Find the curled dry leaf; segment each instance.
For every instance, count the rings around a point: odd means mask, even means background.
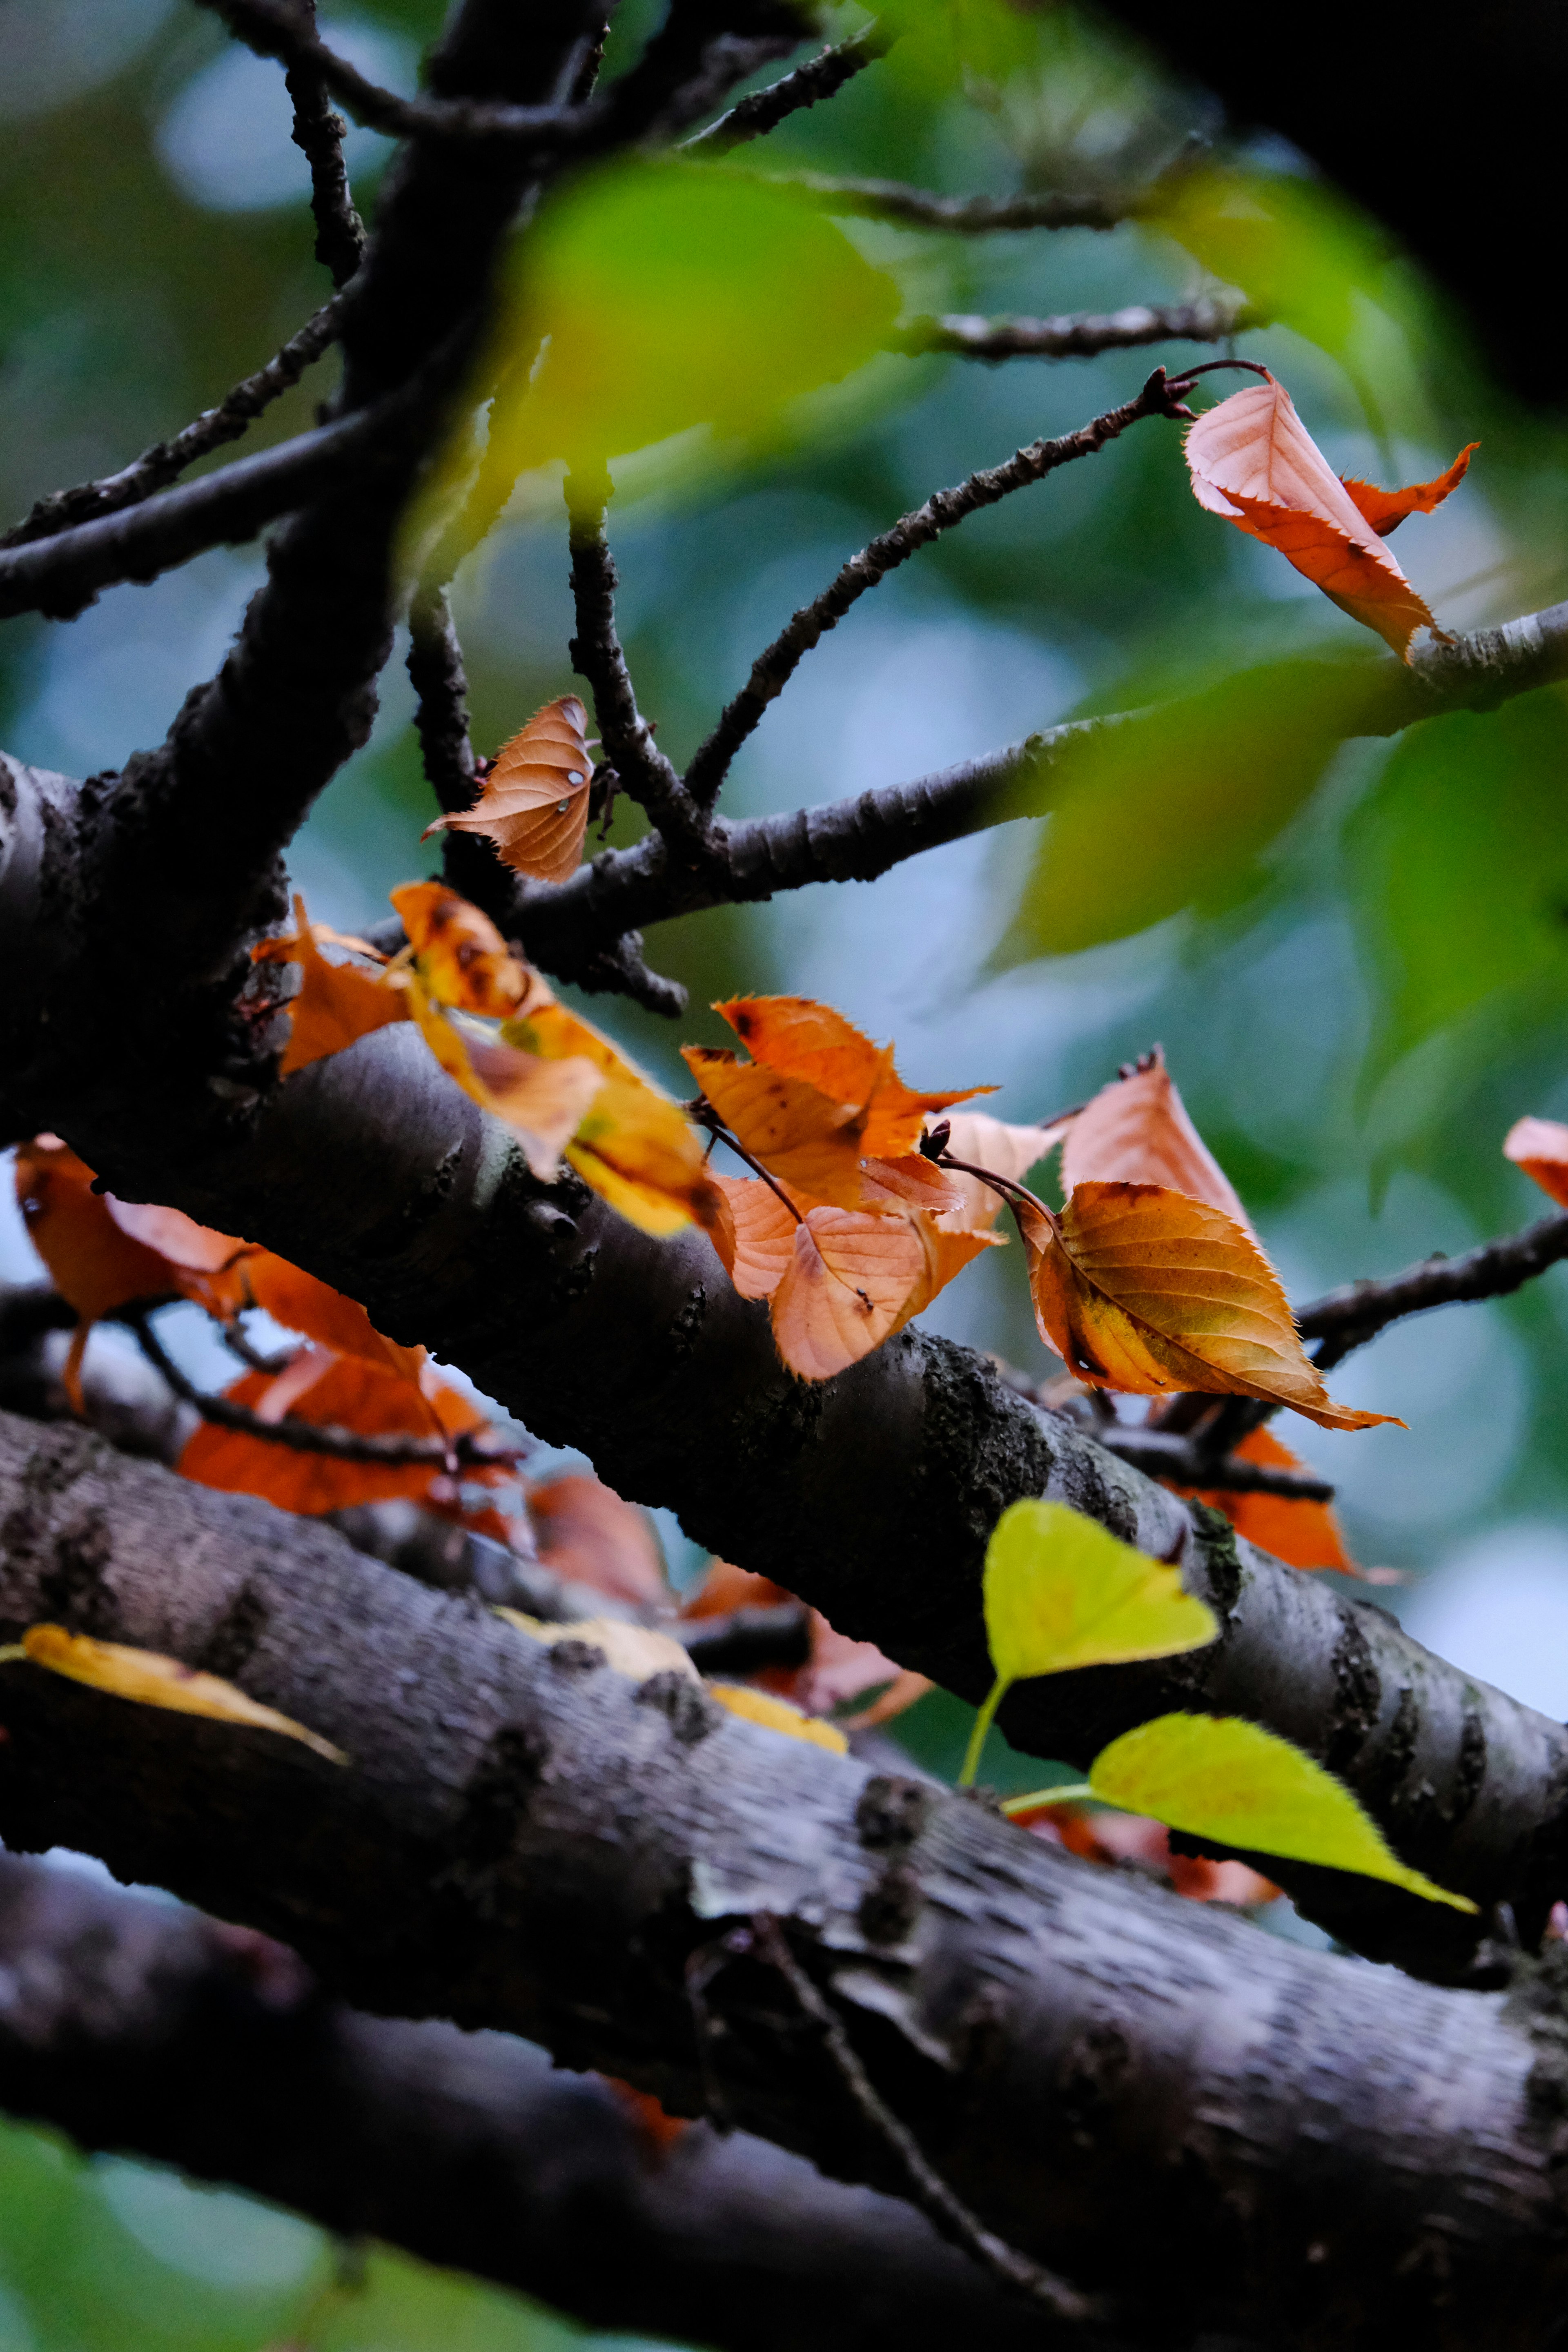
[[[1410,511],[1436,505],[1463,475],[1468,455],[1444,477],[1410,493],[1375,493],[1361,484],[1355,488],[1376,506],[1372,519],[1358,496],[1335,475],[1305,429],[1284,387],[1269,374],[1205,413],[1187,431],[1185,451],[1194,494],[1201,504],[1275,549],[1352,616],[1377,632],[1406,660],[1414,634],[1423,625],[1436,628],[1432,614],[1383,543],[1383,534]],[[1411,500],[1389,519],[1403,497]]]
[[[544,706],[497,754],[473,807],[465,814],[444,815],[427,828],[426,835],[445,829],[478,834],[490,840],[502,862],[516,871],[550,882],[564,880],[579,865],[586,825],[593,766],[585,736],[586,710],[576,695],[565,695]]]
[[[1061,1185],[1068,1193],[1082,1181],[1121,1181],[1160,1186],[1208,1204],[1250,1232],[1250,1224],[1240,1200],[1196,1130],[1165,1065],[1162,1048],[1158,1046],[1105,1087],[1068,1123],[1061,1164]]]
[[[499,1606],[492,1612],[546,1645],[567,1640],[585,1643],[601,1651],[612,1669],[639,1682],[662,1672],[674,1672],[695,1683],[701,1680],[685,1648],[670,1635],[618,1618],[598,1617],[565,1622],[542,1622],[510,1607]]]
[[[1456,488],[1468,471],[1470,459],[1479,443],[1468,444],[1451,466],[1432,480],[1390,492],[1356,478],[1342,478],[1342,486],[1358,509],[1380,538],[1386,537],[1414,512],[1431,512]]]
[[[1225,1213],[1163,1186],[1086,1181],[1077,1185],[1058,1220],[1021,1206],[1018,1219],[1030,1260],[1031,1288],[1040,1333],[1084,1382],[1142,1395],[1190,1391],[1254,1396],[1295,1409],[1325,1428],[1360,1429],[1394,1418],[1335,1405],[1303,1350],[1280,1282],[1253,1236]]]
[[[806,1715],[785,1699],[747,1685],[710,1682],[705,1685],[710,1696],[730,1712],[753,1724],[840,1754],[848,1752],[845,1734],[835,1726]]]
[[[6,1658],[24,1658],[61,1676],[97,1690],[153,1707],[272,1731],[305,1745],[331,1762],[346,1766],[349,1758],[330,1742],[289,1717],[253,1700],[231,1682],[193,1669],[167,1655],[72,1633],[57,1625],[45,1623],[29,1628],[19,1643],[0,1654]]]
[[[1503,1144],[1504,1155],[1516,1163],[1558,1204],[1568,1207],[1568,1125],[1531,1116],[1522,1118],[1511,1128]]]
[[[339,1053],[384,1025],[410,1018],[409,1008],[400,987],[370,949],[310,922],[303,899],[295,896],[295,933],[264,940],[251,949],[256,962],[292,962],[300,969],[300,988],[290,1003],[291,1026],[289,1043],[278,1068],[283,1078],[320,1059]],[[331,961],[321,951],[323,942],[360,951],[364,961]]]

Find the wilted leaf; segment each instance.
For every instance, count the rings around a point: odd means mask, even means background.
[[[847,1741],[843,1732],[829,1723],[807,1716],[786,1700],[746,1685],[710,1681],[705,1685],[710,1696],[731,1713],[752,1723],[837,1753],[847,1753]]]
[[[1516,1163],[1559,1205],[1568,1206],[1568,1125],[1529,1116],[1517,1121],[1504,1140],[1503,1154]]]
[[[350,1759],[332,1744],[283,1715],[253,1700],[229,1681],[189,1668],[177,1659],[141,1649],[76,1635],[57,1625],[44,1623],[28,1628],[21,1643],[5,1654],[11,1657],[22,1656],[53,1673],[101,1692],[155,1707],[274,1731],[305,1745],[328,1760],[344,1766]]]
[[[1302,1570],[1334,1570],[1353,1577],[1363,1574],[1349,1555],[1336,1513],[1329,1503],[1298,1500],[1259,1493],[1194,1489],[1168,1483],[1177,1494],[1189,1495],[1222,1511],[1239,1535],[1279,1559]],[[1306,1465],[1265,1427],[1252,1432],[1235,1450],[1239,1459],[1302,1475],[1310,1475]]]
[[[1237,1195],[1195,1129],[1164,1064],[1163,1050],[1158,1046],[1100,1091],[1069,1124],[1061,1160],[1061,1185],[1068,1193],[1082,1181],[1122,1181],[1163,1187],[1210,1205],[1250,1231],[1250,1223]]]
[[[302,898],[294,898],[296,933],[262,940],[250,950],[256,962],[294,962],[300,967],[302,984],[290,1004],[290,1039],[278,1067],[281,1078],[343,1049],[383,1026],[409,1018],[409,1007],[395,977],[361,961],[331,962],[321,951],[321,941],[346,946],[336,934],[310,923]]]
[[[591,1475],[568,1474],[530,1486],[528,1493],[529,1515],[536,1532],[541,1562],[556,1576],[590,1586],[610,1597],[640,1606],[658,1606],[669,1599],[660,1551],[647,1514]]]
[[[1270,375],[1222,401],[1187,429],[1185,453],[1198,502],[1278,551],[1343,610],[1379,634],[1405,659],[1414,633],[1422,625],[1436,627],[1430,611],[1304,428],[1284,387]]]
[[[871,1351],[904,1319],[907,1305],[927,1273],[926,1254],[911,1221],[819,1204],[796,1226],[792,1257],[772,1302],[773,1328],[781,1358],[801,1378],[816,1381],[831,1378]]]
[[[1026,1208],[1021,1213],[1037,1324],[1044,1338],[1085,1382],[1143,1395],[1187,1391],[1247,1395],[1290,1406],[1327,1428],[1363,1428],[1394,1418],[1335,1405],[1304,1352],[1279,1279],[1252,1235],[1218,1210],[1158,1185],[1083,1182],[1075,1189],[1058,1219],[1049,1223]]]
[[[427,827],[424,837],[444,829],[476,834],[489,839],[503,863],[516,871],[552,882],[562,881],[578,866],[586,825],[593,766],[585,738],[586,710],[578,697],[567,694],[544,706],[496,755],[472,808],[464,814],[443,815]],[[516,1006],[470,1004],[474,1011],[512,1011]]]
[[[1479,444],[1471,442],[1443,474],[1427,482],[1390,492],[1356,478],[1342,478],[1342,486],[1358,509],[1380,538],[1387,536],[1414,512],[1432,512],[1456,488],[1468,471],[1470,457]]]
[[[670,1635],[627,1621],[605,1616],[562,1622],[544,1622],[507,1606],[497,1606],[493,1613],[547,1645],[568,1640],[585,1643],[602,1651],[610,1668],[640,1683],[656,1674],[674,1671],[695,1683],[701,1681],[685,1648]]]
[[[1207,1606],[1184,1591],[1179,1571],[1129,1546],[1085,1516],[1054,1501],[1025,1498],[1002,1512],[986,1549],[984,1592],[988,1643],[994,1670],[1003,1683],[1088,1666],[1164,1657],[1204,1645],[1218,1638],[1219,1624]]]
[[[1248,1721],[1177,1713],[1140,1725],[1101,1751],[1090,1769],[1089,1785],[1097,1796],[1136,1813],[1151,1816],[1191,1835],[1242,1849],[1368,1875],[1462,1911],[1476,1912],[1473,1901],[1441,1887],[1398,1860],[1374,1823],[1344,1785],[1292,1744]]]
[[[390,900],[403,922],[419,979],[427,994],[443,1006],[502,1019],[519,1013],[534,992],[548,1000],[550,990],[510,950],[489,917],[439,881],[424,881],[401,886],[389,893]]]
[[[428,1438],[444,1433],[451,1436],[483,1425],[483,1416],[455,1390],[428,1377],[426,1386],[357,1357],[308,1355],[277,1374],[248,1372],[225,1391],[226,1397],[265,1419],[281,1417],[352,1430],[359,1434]],[[191,1435],[176,1465],[181,1476],[220,1491],[252,1494],[282,1508],[309,1517],[373,1501],[401,1497],[427,1503],[444,1475],[437,1465],[356,1462],[295,1447],[204,1421]]]

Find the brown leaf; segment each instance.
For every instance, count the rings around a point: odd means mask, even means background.
[[[1189,427],[1184,446],[1194,493],[1201,504],[1275,549],[1352,616],[1377,632],[1406,660],[1415,630],[1436,624],[1352,496],[1307,434],[1285,389],[1270,375],[1218,404]]]
[[[529,1487],[528,1503],[542,1564],[558,1576],[587,1585],[607,1596],[638,1605],[662,1605],[669,1598],[661,1553],[646,1512],[625,1500],[592,1475],[566,1474]]]
[[[1061,1164],[1062,1189],[1069,1193],[1081,1181],[1121,1181],[1164,1187],[1215,1208],[1250,1231],[1250,1223],[1234,1189],[1197,1133],[1165,1065],[1159,1046],[1101,1091],[1068,1124]]]
[[[1469,460],[1479,443],[1468,444],[1447,471],[1429,481],[1389,493],[1357,478],[1342,478],[1342,486],[1357,509],[1381,539],[1387,536],[1414,512],[1431,512],[1455,489],[1468,469]]]
[[[925,1253],[912,1224],[903,1219],[818,1205],[796,1227],[792,1258],[772,1302],[774,1339],[783,1360],[803,1379],[816,1381],[831,1378],[878,1347],[904,1318],[910,1298],[926,1274]]]
[[[797,1218],[767,1183],[760,1179],[710,1178],[722,1204],[710,1234],[739,1295],[752,1299],[769,1297],[778,1286],[792,1261]]]
[[[408,1019],[409,1008],[396,976],[358,961],[331,962],[321,951],[322,941],[346,947],[353,944],[309,919],[302,898],[294,898],[295,934],[264,940],[251,949],[255,962],[296,962],[301,972],[300,990],[290,1003],[290,1039],[278,1067],[282,1077],[347,1047],[384,1025]]]
[[[549,987],[509,950],[500,931],[485,914],[442,883],[428,881],[400,886],[388,895],[403,923],[426,992],[442,1005],[503,1019],[520,1013],[531,1000],[552,1002]]]
[[[473,807],[467,814],[443,816],[427,828],[426,835],[447,828],[489,837],[503,863],[517,871],[548,881],[563,881],[579,865],[586,825],[593,766],[585,738],[586,710],[579,698],[568,694],[544,706],[497,754]]]
[[[1527,1115],[1515,1123],[1503,1142],[1504,1155],[1520,1166],[1558,1205],[1568,1206],[1568,1125]]]
[[[1327,1428],[1363,1428],[1394,1418],[1335,1405],[1303,1350],[1279,1281],[1252,1235],[1224,1213],[1164,1187],[1085,1181],[1074,1189],[1058,1220],[1022,1207],[1018,1217],[1030,1259],[1031,1287],[1040,1333],[1085,1383],[1143,1395],[1187,1391],[1250,1395],[1289,1406]]]
[[[424,1348],[405,1346],[376,1331],[362,1306],[325,1283],[270,1252],[259,1251],[247,1255],[241,1266],[247,1303],[265,1310],[280,1325],[307,1338],[332,1353],[355,1358],[378,1370],[390,1372],[405,1383],[417,1383],[425,1360]],[[427,1415],[422,1426],[432,1427]]]

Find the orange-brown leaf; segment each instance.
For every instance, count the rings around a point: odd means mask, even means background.
[[[204,1423],[190,1438],[176,1466],[182,1475],[215,1489],[256,1495],[294,1513],[312,1516],[358,1504],[396,1497],[425,1501],[442,1475],[436,1465],[360,1463],[303,1452],[251,1434]],[[479,1417],[468,1400],[443,1383],[432,1381],[426,1389],[358,1357],[325,1358],[314,1381],[288,1402],[292,1419],[352,1429],[361,1434],[428,1437],[445,1428],[450,1433],[474,1426]],[[234,1402],[264,1414],[277,1376],[252,1371],[224,1391]]]
[[[475,1101],[513,1130],[533,1173],[548,1182],[557,1176],[561,1154],[604,1084],[598,1070],[583,1057],[549,1061],[473,1028],[460,1028],[428,998],[417,979],[409,977],[409,1005],[427,1045],[443,1069]]]
[[[321,1058],[338,1053],[380,1027],[409,1018],[409,1007],[395,977],[356,962],[331,963],[321,951],[323,938],[337,943],[337,935],[310,922],[302,898],[295,897],[296,933],[262,940],[251,950],[256,961],[297,963],[301,974],[300,989],[290,1003],[291,1027],[289,1041],[279,1066],[283,1078]]]
[[[776,1346],[784,1361],[803,1379],[828,1379],[868,1354],[895,1329],[926,1269],[921,1242],[910,1223],[903,1219],[823,1205],[813,1208],[796,1230],[790,1264],[773,1298],[772,1316]]]
[[[776,1071],[761,1063],[742,1063],[731,1050],[684,1047],[681,1052],[701,1092],[748,1151],[790,1189],[810,1199],[853,1210],[861,1206],[867,1195],[860,1171],[866,1123],[864,1106],[837,1104],[810,1083]]]
[[[1157,1046],[1139,1065],[1101,1090],[1069,1124],[1062,1156],[1061,1181],[1065,1192],[1085,1181],[1121,1181],[1165,1187],[1215,1208],[1250,1231],[1249,1222],[1236,1192],[1195,1129],[1165,1066],[1162,1049]]]
[[[1555,1202],[1568,1207],[1568,1125],[1531,1116],[1517,1120],[1502,1145],[1505,1155],[1520,1166]]]
[[[1335,1405],[1304,1352],[1279,1279],[1253,1236],[1224,1213],[1164,1187],[1085,1181],[1075,1189],[1055,1225],[1026,1209],[1021,1215],[1037,1324],[1043,1336],[1084,1382],[1144,1395],[1189,1391],[1254,1396],[1289,1406],[1327,1428],[1361,1428],[1393,1418]]]
[[[552,1001],[547,985],[511,952],[491,919],[453,890],[436,881],[402,885],[388,895],[403,922],[426,992],[442,1005],[503,1019],[518,1013],[531,999]]]
[[[1288,393],[1271,375],[1221,402],[1189,428],[1184,447],[1195,495],[1202,505],[1274,548],[1343,609],[1382,635],[1405,660],[1416,629],[1436,625],[1428,608],[1300,423]]]
[[[791,1265],[797,1220],[785,1202],[762,1179],[710,1178],[721,1205],[710,1229],[710,1237],[737,1292],[742,1297],[754,1299],[771,1297]]]
[[[241,1268],[248,1304],[264,1309],[280,1325],[307,1338],[335,1355],[352,1357],[405,1383],[417,1383],[425,1359],[424,1348],[401,1345],[375,1330],[363,1307],[330,1286],[270,1252],[258,1251],[245,1257]],[[427,1433],[432,1424],[426,1413],[411,1425]]]
[[[176,1294],[181,1286],[177,1268],[158,1250],[117,1223],[106,1196],[92,1192],[93,1173],[58,1137],[39,1137],[18,1147],[16,1159],[16,1191],[28,1234],[58,1289],[84,1320],[92,1321],[127,1304]]]
[[[647,1514],[591,1475],[570,1473],[530,1487],[527,1501],[542,1563],[558,1576],[590,1586],[600,1593],[641,1606],[664,1604],[670,1598],[659,1549]]]
[[[1260,1494],[1177,1487],[1173,1491],[1191,1496],[1223,1512],[1239,1535],[1282,1561],[1303,1570],[1334,1570],[1355,1577],[1361,1573],[1348,1552],[1337,1516],[1331,1504]],[[1303,1475],[1308,1467],[1267,1428],[1253,1431],[1235,1451],[1243,1460]]]
[[[1447,470],[1433,480],[1388,492],[1357,478],[1342,478],[1342,486],[1357,509],[1380,538],[1386,537],[1414,512],[1431,512],[1455,489],[1468,469],[1470,458],[1479,443],[1468,444]]]
[[[479,834],[489,839],[502,861],[513,869],[547,881],[563,881],[579,865],[586,825],[593,766],[585,739],[586,711],[579,698],[568,694],[544,706],[498,753],[474,804],[467,814],[442,816],[426,833],[447,829]]]
[[[862,1151],[870,1157],[897,1158],[916,1149],[925,1115],[994,1088],[979,1087],[942,1094],[918,1094],[906,1087],[893,1066],[891,1046],[880,1048],[833,1008],[795,996],[731,1000],[713,1006],[742,1039],[754,1060],[786,1077],[807,1083],[837,1109],[858,1113],[862,1118]]]

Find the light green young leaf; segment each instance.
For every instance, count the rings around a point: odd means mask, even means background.
[[[1001,1683],[1091,1665],[1157,1658],[1199,1647],[1217,1638],[1220,1627],[1209,1608],[1184,1591],[1179,1571],[1129,1546],[1081,1514],[1055,1502],[1033,1499],[1015,1503],[1002,1515],[989,1542],[984,1570],[984,1614],[993,1663]]]
[[[1101,1800],[1198,1837],[1241,1849],[1366,1874],[1468,1913],[1478,1906],[1401,1863],[1350,1790],[1314,1760],[1279,1736],[1242,1719],[1174,1713],[1142,1724],[1104,1748],[1090,1768],[1089,1788]]]

